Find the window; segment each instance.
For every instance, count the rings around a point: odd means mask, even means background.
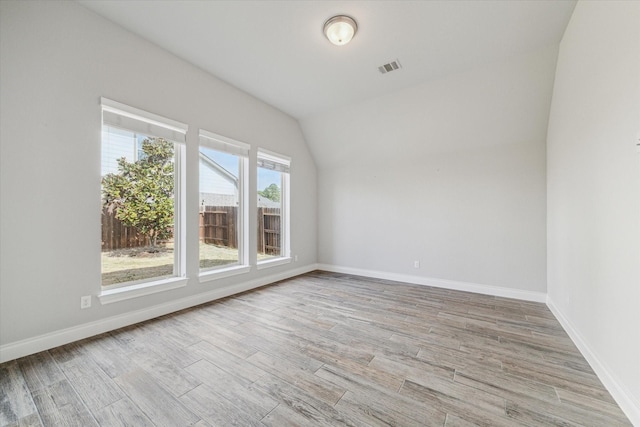
[[[258,263],[265,265],[276,259],[289,259],[289,177],[290,159],[280,155],[259,149],[257,159],[258,215],[258,235],[257,241]]]
[[[218,135],[200,129],[199,170],[199,262],[201,273],[217,273],[228,267],[248,265],[246,235],[247,214],[247,169],[249,145]]]
[[[184,182],[182,178],[186,125],[103,98],[102,103],[103,122],[101,159],[102,233],[101,270],[103,287],[108,289],[184,276],[183,226],[181,221],[183,209],[181,198],[183,193],[182,186]]]

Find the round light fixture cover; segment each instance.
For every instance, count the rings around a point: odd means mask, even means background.
[[[354,19],[345,15],[338,15],[327,20],[324,25],[324,32],[328,40],[335,45],[344,45],[350,42],[357,30],[357,25]]]

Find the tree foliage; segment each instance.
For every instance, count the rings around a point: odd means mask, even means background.
[[[142,154],[140,159],[134,162],[127,162],[125,158],[118,159],[118,173],[111,173],[104,176],[102,180],[103,205],[108,208],[109,212],[116,212],[116,216],[124,225],[134,227],[141,233],[148,237],[152,246],[156,246],[158,240],[170,238],[173,234],[174,212],[174,147],[173,143],[162,138],[147,138],[142,143]]]
[[[276,202],[279,202],[281,198],[280,188],[274,183],[272,183],[262,191],[258,191],[258,194],[261,196]]]

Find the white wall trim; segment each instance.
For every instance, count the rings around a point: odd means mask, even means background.
[[[168,278],[121,287],[103,290],[98,296],[101,304],[103,305],[135,298],[184,287],[187,285],[188,281],[187,277],[171,277]]]
[[[618,381],[614,377],[606,365],[602,363],[595,353],[568,319],[559,309],[547,295],[547,305],[594,371],[605,387],[609,392],[633,425],[640,426],[640,403],[634,400],[631,393]]]
[[[334,265],[322,264],[318,264],[318,269],[333,272],[349,274],[402,282],[420,285],[471,292],[480,294],[511,298],[528,301],[546,303],[546,293],[479,284],[474,283],[448,280],[394,273],[353,268]]]
[[[89,337],[144,321],[174,312],[263,286],[282,280],[303,274],[317,269],[317,264],[310,264],[302,267],[236,284],[190,296],[180,299],[111,317],[83,324],[0,346],[0,364],[5,362]]]

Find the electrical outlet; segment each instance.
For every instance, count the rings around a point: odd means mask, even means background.
[[[294,262],[298,262],[298,257],[296,254],[294,257]]]
[[[91,308],[91,299],[92,301],[91,295],[87,295],[89,296],[82,296],[81,299],[81,309]]]
[[[415,262],[414,260],[414,268],[420,268],[420,261],[416,260]]]

